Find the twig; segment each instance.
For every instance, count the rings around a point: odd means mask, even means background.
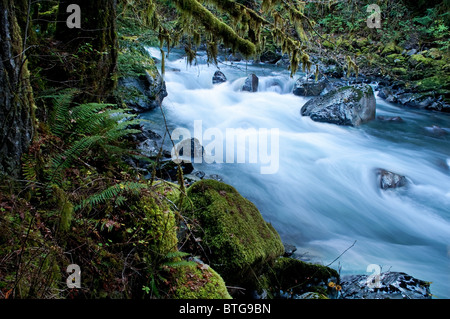
[[[328,267],[334,263],[336,261],[349,250],[355,245],[357,241],[355,239],[354,243],[343,252],[329,264],[325,266]]]

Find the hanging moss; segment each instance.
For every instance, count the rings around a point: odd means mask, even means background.
[[[238,36],[234,30],[216,17],[196,0],[176,0],[177,7],[181,11],[183,15],[189,15],[195,18],[197,22],[204,26],[207,32],[216,36],[222,40],[226,46],[232,48],[233,50],[241,52],[246,57],[252,57],[256,52],[256,47],[253,43]]]

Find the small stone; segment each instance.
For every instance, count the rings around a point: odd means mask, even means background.
[[[227,82],[227,76],[226,78],[225,74],[218,70],[218,71],[215,72],[213,77],[212,82],[214,85],[217,84],[219,84]]]

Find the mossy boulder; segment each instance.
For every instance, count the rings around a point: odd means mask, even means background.
[[[424,57],[422,54],[414,54],[416,55],[412,55],[409,60],[409,64],[414,67],[417,67],[419,64],[423,66],[428,66],[432,64],[433,63],[433,59]]]
[[[393,54],[395,53],[399,54],[402,53],[403,49],[400,47],[394,42],[390,42],[384,47],[381,54],[386,56],[387,55]]]
[[[400,64],[404,62],[405,61],[405,57],[400,54],[391,54],[386,57],[386,59],[390,62],[396,64]]]
[[[313,121],[330,123],[340,125],[353,126],[357,126],[375,119],[376,111],[376,99],[371,85],[359,85],[357,86],[348,86],[333,90],[322,96],[310,100],[301,108],[301,116],[309,116]]]
[[[408,72],[407,69],[400,67],[396,68],[394,68],[391,70],[393,74],[400,75],[407,75]]]
[[[192,185],[187,191],[188,199],[185,209],[190,218],[198,222],[197,234],[202,240],[203,250],[195,253],[201,253],[209,262],[223,277],[228,284],[242,286],[254,280],[255,276],[265,265],[269,264],[284,253],[284,248],[279,235],[271,225],[265,221],[254,204],[240,195],[233,187],[215,180],[202,180]]]
[[[339,275],[337,271],[329,267],[321,265],[304,262],[293,258],[279,257],[268,272],[266,272],[264,280],[260,280],[261,285],[258,287],[259,291],[265,290],[275,298],[286,297],[286,294],[292,297],[301,295],[306,293],[313,292],[325,296],[334,293],[329,291],[329,282],[334,283],[338,281]]]
[[[169,294],[171,298],[176,299],[232,299],[228,292],[224,281],[218,273],[206,264],[197,264],[193,263],[193,265],[189,265],[173,268],[172,273],[171,286]]]

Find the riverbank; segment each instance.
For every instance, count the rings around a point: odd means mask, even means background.
[[[205,126],[205,129],[209,127],[224,127],[224,123],[217,122],[218,118],[214,119],[208,116],[208,114],[218,114],[222,112],[228,112],[228,116],[223,117],[228,119],[226,123],[231,123],[234,117],[227,111],[233,105],[240,105],[241,110],[240,114],[246,114],[238,121],[257,128],[262,127],[274,127],[286,128],[287,124],[289,128],[293,125],[298,127],[298,122],[293,118],[288,120],[284,119],[282,124],[268,124],[268,119],[273,118],[273,113],[271,110],[277,109],[283,112],[284,107],[290,116],[297,114],[301,106],[299,99],[303,99],[292,94],[292,90],[295,83],[292,80],[289,85],[285,86],[285,91],[282,90],[283,85],[279,86],[266,85],[269,83],[280,83],[280,75],[273,69],[262,71],[256,71],[260,66],[253,66],[249,64],[241,63],[235,63],[228,68],[223,64],[221,68],[223,73],[229,78],[229,82],[220,86],[213,86],[212,82],[213,74],[215,69],[208,69],[201,64],[193,69],[185,68],[183,60],[174,59],[174,63],[167,65],[174,71],[168,71],[165,77],[168,88],[169,96],[163,106],[169,120],[170,130],[179,127],[185,127],[189,129],[193,129],[193,121],[187,119],[202,119]],[[312,221],[315,219],[321,220],[322,213],[324,217],[329,213],[325,211],[336,210],[336,207],[332,208],[338,198],[333,197],[329,199],[329,204],[321,208],[319,206],[314,208],[309,204],[305,205],[314,211],[318,209],[321,213],[319,215],[311,216],[311,221],[305,224],[305,220],[299,216],[290,215],[290,217],[297,221],[298,230],[292,224],[288,225],[283,219],[287,217],[277,216],[276,211],[280,211],[278,207],[291,207],[300,205],[290,200],[286,200],[286,196],[280,194],[274,195],[273,190],[269,190],[268,186],[275,182],[272,179],[257,177],[261,179],[255,183],[256,176],[253,177],[253,170],[246,165],[247,169],[243,171],[237,165],[216,165],[213,167],[206,165],[194,165],[195,169],[202,171],[198,176],[213,176],[231,184],[236,187],[259,207],[261,207],[263,216],[273,223],[284,239],[296,244],[302,250],[297,253],[301,256],[309,255],[314,252],[308,259],[317,261],[317,256],[313,256],[319,251],[328,251],[327,255],[332,259],[341,252],[345,250],[354,241],[351,237],[342,241],[336,246],[337,241],[331,239],[328,249],[324,245],[307,244],[311,239],[305,241],[298,238],[309,237],[308,230],[299,237],[293,235],[301,229],[304,231],[306,226],[317,228],[317,223]],[[378,161],[379,163],[374,165],[370,163],[366,170],[365,165],[362,168],[363,180],[356,176],[357,180],[343,187],[351,189],[352,185],[361,185],[362,181],[365,184],[371,181],[373,175],[373,182],[376,182],[376,174],[372,175],[365,175],[371,172],[367,169],[386,166],[396,172],[405,173],[412,182],[409,187],[410,191],[400,190],[390,194],[406,194],[409,199],[408,193],[412,190],[416,194],[416,183],[420,180],[425,181],[422,175],[418,176],[415,168],[407,174],[406,173],[404,164],[397,163],[392,165],[397,160],[395,156],[387,155],[392,157],[390,165],[386,165],[385,161]],[[363,203],[367,201],[371,201],[369,211],[373,210],[374,216],[379,215],[386,216],[388,207],[396,207],[395,202],[391,202],[391,197],[384,198],[384,193],[374,192],[373,189],[364,187],[368,193],[361,202],[360,211],[355,211],[356,216],[360,215],[365,209]],[[371,135],[375,134],[379,139],[382,135],[383,126],[392,130],[398,128],[401,130],[411,126],[411,121],[415,122],[415,111],[412,111],[411,115],[403,115],[406,125],[401,125],[396,127],[389,123],[384,124],[381,118],[361,128],[362,132],[367,132]],[[244,83],[245,78],[238,74],[245,74],[245,71],[260,74],[261,91],[254,96],[252,94],[239,93],[240,88]],[[293,182],[292,178],[288,178],[284,175],[286,170],[293,171],[292,163],[289,159],[289,164],[283,159],[280,164],[283,169],[282,176],[278,175],[277,180],[297,185],[302,180],[317,180],[313,173],[317,169],[300,169],[303,174],[299,176],[299,180]],[[402,114],[402,109],[387,108],[380,104],[377,111],[379,116],[392,117],[391,114]],[[258,118],[263,122],[258,122],[250,116],[254,104],[255,98],[258,102],[264,100],[267,105],[259,104],[258,111],[259,113]],[[417,272],[418,267],[413,267],[411,262],[410,264],[404,264],[398,268],[393,268],[399,271],[403,271],[407,270],[412,273]],[[350,259],[358,260],[361,256],[361,248],[353,248],[346,254],[351,255]],[[367,265],[376,262],[379,258],[374,255],[373,258],[369,258],[363,269],[358,270],[360,274],[365,272]],[[312,134],[318,133],[326,127],[313,125],[308,128]],[[353,148],[344,148],[351,154],[355,153],[359,146],[365,143],[362,138],[361,143],[357,142]],[[338,211],[345,210],[345,206],[351,207],[352,217],[355,203],[350,206],[338,204]],[[357,241],[364,246],[370,247],[372,244],[365,239],[361,239]],[[377,151],[373,150],[369,152],[381,152],[386,156],[380,140],[380,145],[376,147]],[[397,259],[394,257],[390,257],[382,262],[383,264],[392,266],[392,262],[387,261]],[[337,145],[342,144],[342,140],[332,138],[331,148],[334,149],[334,139]],[[199,178],[193,170],[188,177],[193,178],[190,182],[194,181]],[[402,144],[406,141],[397,141],[400,148],[409,147],[408,143]],[[422,125],[417,122],[417,134],[422,130],[427,133],[425,127],[420,128]],[[157,121],[158,116],[156,115],[159,111],[152,112],[152,120]],[[352,178],[353,173],[345,168],[345,170],[348,174],[345,179]],[[309,158],[303,155],[301,150],[294,154],[299,154],[297,158]],[[367,223],[367,230],[376,234],[378,230],[372,229]],[[430,141],[439,142],[436,137],[430,136]],[[268,195],[274,202],[272,203],[264,199]],[[404,211],[408,205],[402,208],[391,208],[397,210]],[[325,234],[324,229],[317,229],[318,233]],[[421,230],[411,230],[408,231],[419,234]],[[223,105],[217,103],[222,100],[228,102]],[[294,199],[296,195],[292,191],[288,191]],[[380,200],[385,203],[379,205],[374,202]],[[392,143],[387,141],[395,141],[389,137],[385,143]],[[240,177],[237,181],[233,176],[237,176],[238,172]],[[349,274],[350,269],[346,269],[344,273]],[[427,115],[420,113],[424,120]],[[432,176],[436,176],[435,172],[431,173],[434,169],[430,171]],[[325,181],[329,181],[329,177],[323,177]],[[284,80],[289,81],[289,77],[287,75]],[[422,274],[419,278],[427,279]],[[426,184],[432,181],[427,178]],[[420,202],[426,199],[421,196]],[[406,238],[400,241],[409,242]],[[343,185],[340,181],[335,185]],[[287,103],[282,107],[280,103]],[[439,124],[446,128],[446,124]],[[395,135],[394,131],[388,135]],[[442,159],[445,164],[446,159],[445,157]],[[396,228],[396,224],[389,226]],[[292,140],[291,143],[299,143]],[[288,156],[284,152],[282,156]],[[366,157],[358,157],[362,160]],[[406,164],[408,168],[413,166]],[[353,250],[359,251],[354,254]],[[348,226],[353,223],[349,221]],[[340,238],[343,234],[336,236]],[[313,236],[319,240],[320,237]],[[357,165],[360,165],[355,158]],[[407,232],[402,231],[406,236]],[[383,242],[387,239],[380,239]],[[292,112],[287,110],[292,108]],[[318,182],[319,186],[323,182]],[[305,188],[300,185],[300,189]],[[337,130],[334,134],[341,131]],[[336,228],[332,225],[331,229]],[[334,132],[331,126],[330,130]],[[323,259],[323,253],[320,253]],[[424,122],[425,126],[429,125]],[[176,91],[172,90],[176,87]],[[322,149],[319,145],[318,149]],[[368,150],[372,149],[368,146]],[[346,176],[340,174],[338,176]],[[309,195],[305,195],[307,199]],[[379,104],[381,100],[376,103]],[[359,219],[363,217],[356,217]],[[173,92],[171,96],[170,92]]]

